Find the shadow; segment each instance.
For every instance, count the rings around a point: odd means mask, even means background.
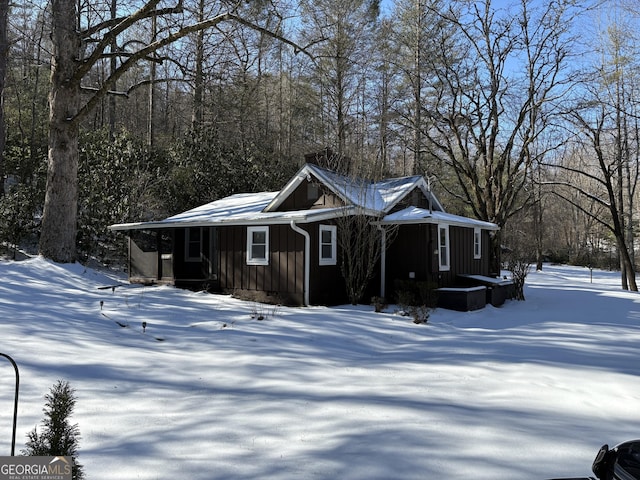
[[[564,277],[551,284],[533,280],[526,289],[527,300],[477,312],[434,311],[427,325],[414,325],[409,318],[360,306],[280,308],[262,321],[251,319],[252,305],[225,296],[181,291],[167,287],[119,288],[113,292],[96,289],[108,280],[72,267],[47,266],[45,279],[32,268],[3,268],[0,262],[0,350],[13,354],[21,369],[22,384],[18,428],[18,443],[40,420],[45,395],[56,379],[67,379],[77,392],[75,420],[81,429],[80,458],[88,478],[188,478],[194,480],[302,479],[547,478],[586,475],[599,445],[636,437],[640,421],[635,407],[640,399],[637,358],[640,337],[638,296],[571,282]],[[11,405],[11,371],[0,368],[0,405]],[[10,420],[0,413],[0,432]],[[8,449],[8,437],[2,436],[0,449]]]

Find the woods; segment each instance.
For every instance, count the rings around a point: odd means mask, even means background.
[[[0,239],[8,249],[29,241],[42,255],[60,262],[117,256],[119,242],[105,229],[109,224],[160,218],[233,193],[278,190],[309,154],[329,148],[374,179],[383,175],[425,175],[449,211],[497,223],[502,229],[492,240],[496,263],[503,248],[527,252],[532,260],[545,259],[620,268],[622,287],[637,291],[634,254],[640,133],[638,119],[637,6],[621,0],[576,4],[570,0],[497,2],[457,0],[362,0],[203,2],[195,0],[79,3],[67,0],[46,3],[0,2],[0,85],[2,92],[0,173],[5,183],[0,192]]]

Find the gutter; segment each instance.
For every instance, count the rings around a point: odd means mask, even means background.
[[[238,226],[289,224],[293,221],[303,223],[333,219],[350,214],[354,210],[351,208],[338,207],[340,208],[333,208],[302,211],[306,213],[301,214],[297,211],[293,214],[274,214],[258,215],[236,218],[232,217],[230,218],[218,215],[211,219],[187,220],[182,219],[174,220],[165,220],[145,222],[124,223],[111,225],[107,227],[110,231],[145,230],[171,228],[206,227],[227,226],[231,225]]]
[[[385,298],[386,296],[386,229],[378,223],[377,227],[381,234],[381,244],[380,267],[380,273],[381,277],[380,282],[380,297]]]
[[[309,288],[310,266],[310,236],[308,232],[296,225],[295,220],[291,220],[290,225],[293,230],[303,236],[305,240],[304,263],[304,277],[303,296],[303,300],[304,306],[309,306]]]

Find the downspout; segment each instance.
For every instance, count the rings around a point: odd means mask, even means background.
[[[294,220],[290,220],[290,225],[293,230],[303,236],[305,240],[304,263],[304,275],[303,298],[304,306],[309,306],[309,293],[310,261],[310,236],[308,232],[301,228],[297,226]]]
[[[381,244],[380,267],[380,273],[381,277],[380,282],[380,298],[386,298],[386,229],[378,224],[377,227],[381,233]]]

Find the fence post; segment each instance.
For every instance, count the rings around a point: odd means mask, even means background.
[[[15,443],[16,435],[17,417],[18,403],[19,381],[19,372],[18,367],[15,361],[8,355],[0,352],[0,356],[7,358],[14,368],[16,380],[15,381],[14,409],[13,416],[13,426],[12,437],[11,452],[11,456],[15,456]]]

